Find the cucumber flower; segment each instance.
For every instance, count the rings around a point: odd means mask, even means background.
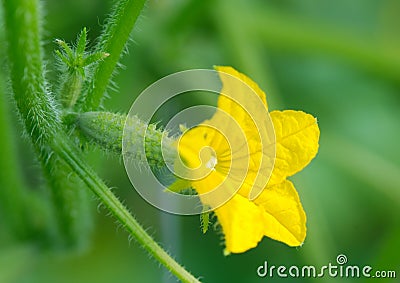
[[[177,142],[179,157],[175,165],[175,170],[180,178],[177,182],[184,182],[195,189],[204,207],[214,212],[224,235],[225,254],[244,252],[257,246],[264,236],[280,241],[290,246],[301,246],[306,236],[306,216],[293,183],[286,179],[304,168],[317,154],[320,131],[314,117],[299,110],[273,111],[269,113],[265,93],[249,78],[230,67],[215,67],[222,82],[222,89],[218,101],[217,111],[212,118],[184,132]]]

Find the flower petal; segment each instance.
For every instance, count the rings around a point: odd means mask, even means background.
[[[239,194],[237,194],[222,206],[214,210],[221,226],[225,237],[225,253],[241,253],[255,247],[261,240],[265,236],[282,242],[290,246],[298,246],[302,244],[306,235],[306,216],[297,193],[292,183],[286,180],[280,184],[266,188],[260,196],[253,202]]]
[[[265,93],[261,89],[253,80],[229,66],[215,66],[215,70],[219,72],[223,85],[222,93],[233,93],[233,92],[245,95],[249,91],[246,85],[252,89],[259,97],[262,101],[266,108],[268,108],[266,97]],[[221,107],[222,101],[218,102],[218,107]],[[229,74],[230,76],[221,75],[221,73]],[[236,77],[238,79],[232,79]]]
[[[293,185],[290,181],[286,180],[280,184],[269,187],[268,186],[255,201],[258,206],[264,210],[263,218],[262,222],[265,227],[264,235],[276,240],[280,241],[290,246],[298,246],[302,244],[306,235],[306,216],[301,204],[298,194]]]
[[[222,206],[216,209],[215,213],[222,228],[225,238],[225,254],[234,253],[241,253],[246,251],[249,249],[254,248],[263,237],[265,229],[264,213],[263,209],[241,195],[237,194]]]
[[[227,114],[231,117],[223,122],[214,123],[224,132],[231,132],[233,127],[233,122],[239,125],[240,129],[244,132],[246,138],[245,142],[249,150],[249,155],[242,159],[242,163],[249,163],[247,176],[245,182],[248,186],[240,191],[242,195],[251,199],[256,198],[266,186],[272,171],[275,154],[275,138],[273,124],[268,112],[265,92],[261,90],[257,84],[245,75],[237,71],[231,67],[216,67],[223,85],[218,101],[218,109],[216,115],[209,121],[214,122],[218,116],[218,112],[223,112]],[[232,156],[232,160],[238,159]],[[232,153],[235,154],[235,148]]]
[[[317,153],[319,145],[318,144],[320,132],[318,127],[316,118],[309,114],[299,111],[288,110],[284,111],[272,111],[270,114],[274,126],[276,139],[276,157],[272,174],[268,184],[269,185],[279,184],[289,176],[293,175],[301,170],[314,158]]]

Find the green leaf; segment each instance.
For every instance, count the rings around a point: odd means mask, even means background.
[[[84,27],[81,32],[79,36],[77,41],[76,54],[84,56],[83,55],[86,48],[87,35],[86,28]]]

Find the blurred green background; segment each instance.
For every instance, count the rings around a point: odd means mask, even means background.
[[[206,282],[345,282],[352,279],[328,278],[319,279],[259,278],[255,270],[266,260],[272,265],[323,265],[336,262],[336,255],[345,254],[352,265],[371,265],[374,270],[394,270],[400,275],[400,21],[400,2],[396,0],[315,1],[311,0],[202,0],[150,0],[147,4],[133,32],[128,54],[121,60],[124,66],[115,78],[118,89],[110,93],[104,109],[117,112],[127,112],[135,97],[150,84],[168,74],[187,69],[210,68],[214,65],[231,65],[252,78],[266,91],[270,109],[288,109],[303,110],[317,117],[321,131],[319,154],[306,169],[292,178],[298,191],[307,214],[308,235],[302,248],[291,248],[266,238],[254,249],[239,255],[223,256],[220,236],[211,229],[203,236],[198,216],[177,216],[164,213],[145,202],[132,187],[127,177],[121,159],[95,150],[89,153],[90,162],[145,227],[183,265]],[[134,241],[128,241],[128,236],[93,199],[92,208],[96,216],[90,244],[81,252],[53,252],[41,249],[29,241],[18,241],[0,224],[0,282],[34,283],[41,282],[176,282]],[[55,81],[57,77],[54,61],[55,37],[72,43],[82,27],[88,28],[92,46],[112,5],[111,1],[89,0],[84,1],[74,0],[62,1],[48,0],[43,2],[45,13],[44,45],[50,81]],[[27,140],[21,137],[21,128],[14,114],[14,105],[2,96],[2,105],[6,101],[18,162],[16,166],[23,174],[23,184],[32,188],[39,187],[42,178]],[[1,163],[5,167],[9,162],[10,149],[2,148]],[[365,282],[399,282],[398,279],[358,279]],[[172,113],[186,106],[187,101],[179,101]]]

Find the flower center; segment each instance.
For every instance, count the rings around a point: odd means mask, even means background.
[[[217,158],[215,156],[211,156],[208,162],[207,162],[205,166],[210,169],[215,170],[215,167],[217,163]]]

